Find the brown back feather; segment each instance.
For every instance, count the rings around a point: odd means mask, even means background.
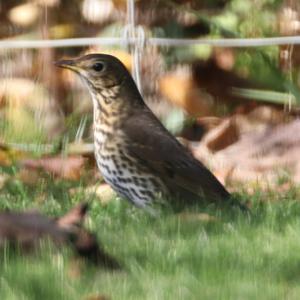
[[[167,186],[171,190],[177,186],[181,189],[201,197],[205,196],[213,200],[221,200],[229,198],[230,195],[223,186],[209,170],[199,161],[194,158],[192,154],[171,135],[156,118],[146,106],[143,110],[137,111],[128,118],[124,123],[123,129],[128,140],[127,147],[130,154],[138,157],[140,161],[155,173],[162,177]]]

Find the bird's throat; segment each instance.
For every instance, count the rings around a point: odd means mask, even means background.
[[[100,149],[104,147],[104,146],[113,142],[113,140],[122,134],[122,125],[124,122],[124,118],[127,118],[128,114],[127,110],[124,106],[124,102],[120,101],[117,97],[112,99],[106,99],[100,94],[96,95],[93,95],[94,123],[94,138],[96,147]]]

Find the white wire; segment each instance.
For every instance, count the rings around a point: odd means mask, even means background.
[[[135,48],[132,56],[133,60],[133,77],[140,92],[142,94],[141,78],[140,75],[140,66],[141,52],[136,48]]]
[[[112,37],[106,38],[103,37],[99,38],[81,38],[65,39],[43,40],[15,40],[4,40],[0,41],[0,49],[4,49],[35,48],[63,47],[85,46],[94,45],[105,45],[110,46],[119,45],[123,39],[118,37]]]
[[[127,23],[134,27],[135,25],[135,13],[134,0],[127,0],[127,21],[128,19]]]
[[[276,45],[295,45],[300,44],[300,36],[289,36],[287,37],[257,38],[229,39],[183,39],[161,38],[145,38],[145,43],[157,46],[175,47],[178,46],[207,45],[222,47],[258,47]],[[129,37],[125,40],[121,37],[101,37],[99,38],[80,38],[64,39],[42,40],[13,40],[9,39],[0,41],[0,49],[36,48],[61,47],[70,47],[94,45],[116,46],[120,46],[124,43],[131,45],[133,45],[139,42],[138,38],[134,37]]]
[[[122,35],[125,40],[127,40],[122,43],[126,42],[128,48],[131,54],[132,60],[132,74],[138,88],[138,89],[142,95],[141,77],[140,70],[140,65],[141,55],[143,50],[145,38],[145,34],[143,28],[140,26],[135,27],[135,11],[134,0],[127,0],[127,23],[125,27]]]
[[[180,46],[203,45],[207,45],[223,47],[253,47],[264,46],[279,45],[296,44],[300,44],[300,36],[290,36],[286,37],[282,37],[262,38],[246,38],[238,39],[240,38],[220,39],[183,39],[161,38],[150,38],[149,43],[159,46]]]
[[[135,45],[133,52],[132,59],[133,57],[133,76],[140,92],[142,94],[141,74],[141,66],[140,61],[141,63],[142,52],[144,48],[145,38],[145,33],[143,27],[139,26],[137,26],[135,32],[138,41]]]

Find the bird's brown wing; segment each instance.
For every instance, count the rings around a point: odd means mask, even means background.
[[[191,153],[178,142],[161,124],[151,113],[146,110],[142,113],[131,116],[124,124],[123,129],[128,140],[127,147],[129,154],[136,156],[146,166],[163,179],[171,190],[176,188],[201,197],[205,196],[213,200],[219,200],[228,199],[230,195],[223,186],[209,170],[200,162],[193,157]]]

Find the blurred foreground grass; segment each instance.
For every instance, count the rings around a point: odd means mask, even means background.
[[[221,211],[211,208],[201,209],[183,217],[164,212],[156,219],[120,200],[113,201],[104,207],[95,199],[87,199],[92,204],[86,224],[95,232],[107,251],[118,259],[124,267],[124,271],[112,273],[89,266],[76,267],[76,262],[70,258],[70,254],[67,250],[60,254],[46,247],[38,257],[20,257],[6,251],[1,252],[0,263],[0,299],[102,299],[88,297],[104,295],[112,299],[275,299],[299,299],[300,287],[300,206],[294,190],[280,195],[273,193],[277,201],[261,204],[264,197],[260,192],[250,198],[253,203],[253,214],[249,217],[240,212]],[[69,183],[49,180],[45,185],[39,185],[35,188],[30,188],[18,181],[12,182],[2,189],[0,196],[0,209],[22,209],[35,207],[50,215],[60,215],[82,199],[83,195],[79,192],[71,196],[68,192]],[[209,220],[197,217],[200,212],[214,216]],[[85,183],[77,183],[83,189]]]

